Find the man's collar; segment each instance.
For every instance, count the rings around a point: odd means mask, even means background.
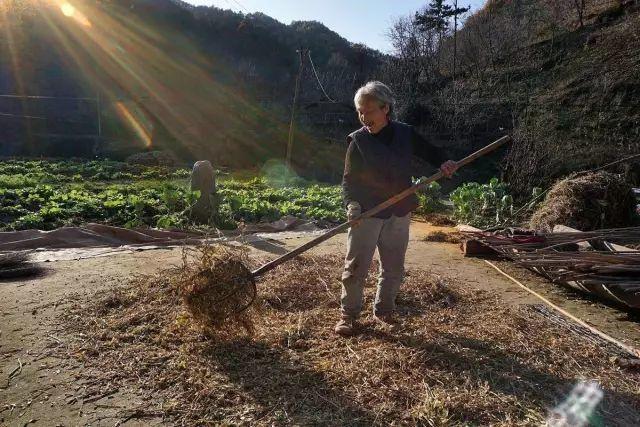
[[[390,119],[385,126],[378,131],[379,132],[374,133],[368,132],[372,135],[375,136],[379,135],[386,130],[391,128],[393,124],[393,123]]]

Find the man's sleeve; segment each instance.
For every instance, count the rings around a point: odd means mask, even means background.
[[[428,140],[418,133],[416,129],[412,126],[411,131],[412,135],[411,138],[414,155],[422,159],[437,168],[448,159],[443,149],[435,146]]]
[[[362,169],[362,159],[356,145],[355,141],[351,140],[346,153],[342,185],[343,200],[345,207],[352,201],[360,203],[358,196],[362,194],[361,183]]]

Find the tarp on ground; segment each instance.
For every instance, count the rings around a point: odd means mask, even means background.
[[[0,232],[0,252],[32,251],[31,261],[47,261],[84,258],[111,255],[117,253],[166,248],[218,241],[235,241],[243,243],[251,243],[268,239],[271,233],[279,233],[284,231],[300,233],[318,232],[321,230],[313,224],[290,216],[271,223],[245,225],[241,230],[219,231],[215,234],[207,234],[199,232],[171,231],[146,228],[129,229],[100,224],[90,223],[80,227],[64,227],[49,231],[31,230]]]

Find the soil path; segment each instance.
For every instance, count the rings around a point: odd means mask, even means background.
[[[147,425],[162,424],[162,418],[136,419],[136,409],[144,407],[147,411],[161,403],[142,401],[132,390],[112,389],[110,395],[93,394],[91,381],[80,383],[76,374],[83,368],[80,362],[52,357],[52,348],[66,344],[54,333],[55,320],[66,305],[76,299],[89,296],[98,290],[124,284],[132,275],[154,273],[172,264],[180,264],[180,249],[164,249],[73,261],[58,261],[47,264],[49,271],[44,277],[24,281],[0,282],[0,425],[16,426],[37,425]],[[413,222],[411,232],[411,240],[407,255],[407,268],[429,270],[447,279],[466,284],[471,288],[488,290],[500,294],[505,304],[540,304],[538,300],[499,274],[480,259],[463,258],[457,244],[424,242],[426,234],[439,230],[454,231],[445,227],[434,227],[421,222]],[[640,348],[640,326],[638,319],[622,311],[559,288],[525,271],[500,261],[500,267],[573,314],[627,344]],[[309,236],[300,237],[286,233],[272,236],[272,240],[256,245],[252,250],[256,256],[276,256],[309,240]],[[340,234],[311,250],[315,254],[344,253],[346,234]]]

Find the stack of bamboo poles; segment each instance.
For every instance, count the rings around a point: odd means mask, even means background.
[[[508,230],[496,233],[470,233],[472,237],[502,255],[525,267],[545,276],[554,282],[568,285],[574,288],[612,300],[632,308],[640,308],[640,252],[620,244],[636,245],[640,243],[640,227],[627,228],[600,230],[580,233],[566,232],[535,234],[526,231]]]

